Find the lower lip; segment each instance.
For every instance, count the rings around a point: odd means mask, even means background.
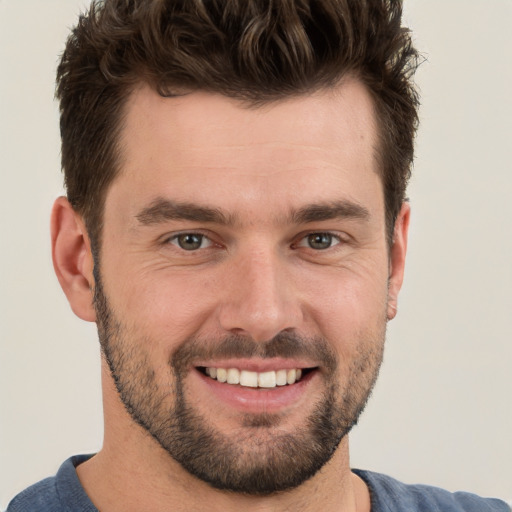
[[[292,385],[278,386],[274,388],[251,388],[219,382],[197,370],[195,372],[203,384],[207,386],[209,392],[230,407],[237,409],[243,412],[258,413],[276,413],[282,411],[287,408],[298,404],[318,372],[317,370],[312,370],[302,377],[301,380]]]

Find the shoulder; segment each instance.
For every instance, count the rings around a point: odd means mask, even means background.
[[[511,512],[510,507],[504,502],[498,499],[484,498],[465,492],[457,492],[453,493],[436,487],[424,485],[413,485],[405,484],[383,474],[359,470],[352,470],[369,486],[372,502],[372,511],[379,512]]]
[[[56,490],[55,477],[49,477],[29,487],[17,495],[8,505],[7,512],[22,512],[34,510],[40,511],[53,510],[57,511],[61,510]]]
[[[7,512],[69,512],[73,511],[78,512],[97,512],[97,510],[90,501],[81,485],[76,472],[76,466],[77,466],[92,456],[88,455],[77,456],[72,457],[64,462],[55,476],[47,478],[27,488],[12,499],[7,508]]]

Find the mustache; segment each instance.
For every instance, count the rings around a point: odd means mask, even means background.
[[[237,335],[229,335],[220,339],[214,340],[196,337],[190,338],[181,344],[171,356],[170,364],[178,374],[185,373],[195,361],[204,360],[234,358],[304,358],[310,360],[317,366],[322,366],[331,371],[337,367],[337,357],[328,342],[323,337],[306,337],[292,332],[281,332],[269,341],[263,342],[257,342],[249,337]]]

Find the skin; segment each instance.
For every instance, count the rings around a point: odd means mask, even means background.
[[[409,217],[409,205],[403,206],[396,223],[392,248],[387,246],[383,190],[375,158],[376,124],[370,96],[359,82],[350,79],[333,89],[249,109],[233,99],[201,92],[166,100],[145,86],[135,91],[129,101],[122,139],[122,171],[107,191],[101,252],[102,284],[112,309],[136,337],[148,339],[144,348],[161,389],[174,386],[166,364],[174,351],[192,336],[215,340],[230,334],[249,337],[260,344],[285,331],[310,338],[323,337],[338,359],[337,380],[343,392],[350,364],[371,339],[377,352],[383,343],[386,322],[394,317],[404,269]],[[104,445],[99,454],[76,469],[82,484],[97,507],[104,512],[140,510],[281,510],[370,511],[369,494],[364,483],[350,471],[348,437],[344,437],[329,462],[313,477],[292,491],[266,496],[245,496],[219,491],[186,472],[146,431],[135,423],[122,404],[104,359],[102,365],[105,425]],[[53,259],[57,275],[74,312],[84,320],[95,322],[93,260],[84,223],[64,198],[57,199],[52,216]],[[241,410],[210,391],[192,367],[184,379],[185,392],[199,414],[235,442],[245,427]],[[218,209],[235,222],[227,223],[170,219],[144,223],[140,216],[159,199]],[[295,432],[325,389],[321,367],[296,398],[278,407],[280,431]],[[304,222],[289,215],[309,206],[341,203],[359,206],[367,214]],[[197,251],[183,251],[173,236],[191,232],[206,236]],[[333,245],[322,251],[308,246],[308,234],[331,232]],[[270,434],[262,428],[253,434],[267,441]],[[249,413],[258,413],[257,404]]]

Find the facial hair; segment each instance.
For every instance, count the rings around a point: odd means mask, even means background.
[[[152,343],[143,336],[136,336],[131,329],[121,323],[110,306],[102,286],[99,271],[96,271],[94,302],[100,343],[121,400],[134,421],[147,431],[169,455],[191,474],[216,488],[243,494],[264,496],[295,488],[310,478],[329,461],[341,441],[356,423],[367,402],[377,377],[382,359],[385,331],[385,319],[381,332],[376,338],[359,340],[359,350],[350,364],[346,387],[341,391],[337,376],[338,358],[325,338],[308,338],[285,332],[265,343],[258,343],[246,337],[228,335],[221,340],[185,339],[166,362],[166,376],[158,375],[151,363],[147,347]],[[246,414],[240,429],[229,434],[218,430],[194,408],[193,401],[187,397],[185,379],[194,360],[213,360],[225,357],[243,358],[302,357],[317,362],[324,380],[324,391],[311,412],[296,429],[287,431],[279,427],[282,417],[278,414]]]

